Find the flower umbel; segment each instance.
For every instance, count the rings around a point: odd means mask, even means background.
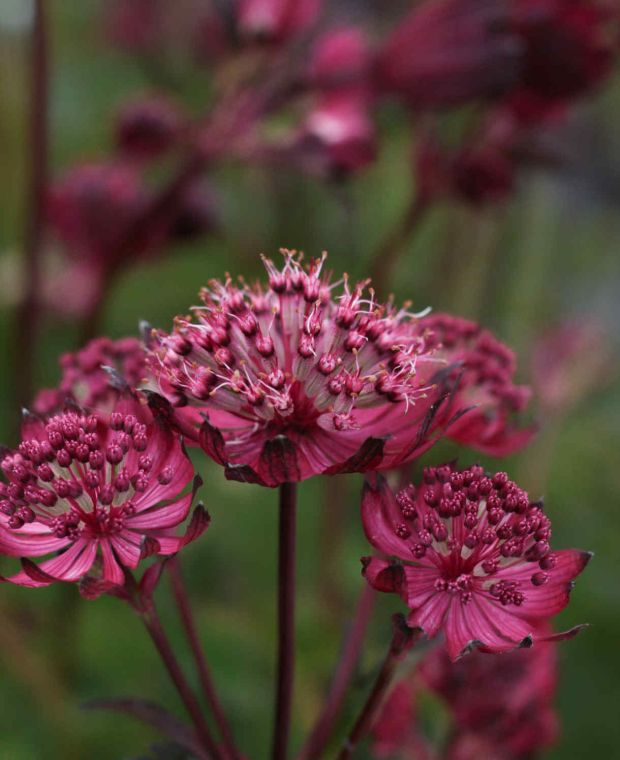
[[[191,534],[176,536],[172,530],[187,517],[193,497],[193,492],[181,495],[193,476],[193,469],[177,435],[154,419],[147,407],[136,398],[120,398],[111,414],[66,411],[45,421],[30,416],[25,422],[22,441],[17,450],[3,456],[1,467],[8,483],[0,483],[0,551],[11,556],[38,557],[58,552],[56,556],[39,564],[25,563],[23,570],[7,580],[24,586],[43,586],[55,581],[77,581],[87,574],[99,556],[102,562],[102,581],[113,584],[124,584],[124,568],[135,568],[142,557],[151,554],[171,555],[200,533],[194,524]],[[201,528],[207,527],[205,513]]]
[[[34,412],[44,415],[52,414],[62,410],[65,402],[69,399],[88,409],[96,409],[100,411],[110,411],[118,397],[118,390],[113,387],[105,367],[112,368],[129,387],[136,387],[144,377],[146,363],[144,350],[140,342],[132,337],[113,341],[109,338],[101,337],[91,341],[77,352],[63,354],[59,359],[62,375],[58,388],[41,390],[33,403]]]
[[[378,590],[399,592],[410,608],[409,625],[421,627],[430,639],[443,630],[449,655],[453,659],[476,647],[489,652],[503,652],[519,646],[530,646],[534,640],[546,640],[573,635],[579,628],[555,636],[538,634],[541,624],[566,606],[574,578],[583,570],[591,555],[577,550],[550,551],[551,524],[540,504],[532,503],[526,493],[501,472],[489,477],[479,465],[460,471],[449,465],[425,470],[423,484],[417,488],[410,486],[394,494],[380,476],[374,485],[366,484],[362,504],[364,530],[370,543],[383,554],[396,558],[397,562],[376,557],[363,560],[365,577]]]
[[[377,303],[372,288],[365,294],[366,281],[352,286],[345,275],[340,283],[331,284],[322,274],[324,257],[303,268],[299,257],[285,250],[285,263],[281,271],[269,259],[264,260],[269,276],[268,288],[213,280],[200,294],[204,305],[192,308],[192,317],[176,317],[174,332],[154,334],[150,369],[159,381],[159,389],[179,407],[190,404],[201,409],[206,419],[201,431],[201,445],[211,456],[226,467],[227,477],[274,486],[287,481],[298,481],[315,474],[388,468],[413,459],[431,445],[438,413],[447,398],[433,377],[445,364],[426,343],[419,316],[395,305]],[[335,297],[334,290],[342,283],[342,293]]]

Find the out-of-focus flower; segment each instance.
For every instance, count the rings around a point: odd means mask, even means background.
[[[55,554],[39,564],[24,561],[22,571],[5,580],[24,586],[44,586],[56,581],[79,581],[101,560],[101,582],[122,585],[125,579],[123,568],[135,569],[141,558],[150,554],[171,555],[200,533],[194,528],[185,536],[176,536],[174,530],[188,515],[194,494],[181,495],[193,477],[193,468],[176,434],[153,418],[148,408],[135,397],[120,398],[111,414],[67,411],[46,420],[30,417],[25,422],[22,441],[17,450],[4,456],[0,466],[8,482],[0,484],[0,551],[9,555],[29,558]]]
[[[379,91],[397,94],[415,109],[434,109],[451,107],[502,93],[516,81],[521,47],[515,31],[511,28],[509,4],[496,0],[426,0],[415,7],[401,22],[386,42],[378,57],[376,78]]]
[[[508,760],[532,756],[553,744],[558,735],[558,721],[552,704],[557,685],[557,661],[556,646],[551,643],[543,643],[532,648],[513,651],[499,657],[489,657],[477,651],[453,664],[443,649],[435,649],[421,661],[417,671],[426,686],[443,698],[455,722],[455,734],[448,751],[449,760],[475,760],[480,745],[473,741],[474,737],[490,749],[490,757]]]
[[[415,689],[412,679],[403,679],[394,686],[375,721],[372,728],[372,755],[378,758],[405,758],[410,752],[412,758],[414,750],[412,745],[414,737],[417,733],[415,701]]]
[[[105,10],[106,15],[104,20],[107,36],[112,43],[126,52],[143,54],[155,52],[163,35],[163,19],[161,13],[161,0],[110,0],[106,3]]]
[[[529,387],[515,385],[516,360],[513,352],[490,333],[475,323],[450,315],[437,313],[424,317],[420,322],[422,328],[426,330],[427,345],[436,346],[435,356],[445,361],[443,382],[455,387],[451,402],[454,408],[469,410],[451,425],[448,436],[457,442],[494,456],[505,456],[525,446],[531,439],[535,432],[533,428],[515,428],[510,420],[514,414],[523,410],[529,401],[531,394]],[[450,416],[450,406],[446,406],[443,413]]]
[[[130,388],[136,388],[145,375],[146,367],[145,351],[140,342],[133,338],[125,338],[114,341],[104,336],[93,340],[77,352],[63,354],[59,361],[62,374],[58,388],[41,390],[33,403],[33,409],[37,414],[46,415],[60,412],[68,399],[89,410],[110,411],[118,398],[118,391],[111,385],[109,373],[103,367],[113,368]]]
[[[550,551],[551,524],[540,505],[531,503],[527,494],[503,473],[487,476],[479,465],[460,471],[447,465],[437,468],[426,468],[422,485],[403,489],[395,495],[379,475],[374,484],[365,484],[362,505],[362,519],[367,538],[376,549],[396,560],[373,557],[364,560],[364,574],[369,583],[378,590],[398,592],[411,610],[408,620],[409,626],[422,628],[430,638],[443,631],[449,656],[454,660],[475,647],[490,652],[503,652],[539,641],[565,638],[574,634],[579,628],[553,635],[541,630],[541,625],[564,608],[568,602],[573,579],[585,568],[591,554],[575,550]]]
[[[184,122],[183,116],[178,106],[168,99],[157,95],[133,100],[124,105],[118,115],[116,125],[116,142],[121,152],[127,157],[142,160],[147,160],[161,156],[175,146],[180,135]]]
[[[606,385],[617,373],[617,364],[608,337],[601,325],[593,321],[573,322],[568,321],[545,334],[535,345],[532,358],[532,376],[537,398],[541,406],[547,414],[562,414],[568,412],[589,396]]]
[[[363,168],[373,161],[376,156],[376,132],[372,118],[369,99],[365,93],[353,90],[331,92],[322,96],[308,115],[302,127],[294,152],[302,163],[318,173],[336,177],[349,174]]]
[[[314,23],[321,9],[322,0],[240,0],[237,9],[237,21],[239,30],[242,36],[252,40],[271,42],[283,42],[300,33]]]
[[[308,169],[325,175],[338,177],[361,169],[374,160],[376,153],[376,133],[372,112],[373,99],[369,78],[371,53],[363,32],[355,27],[348,27],[327,33],[317,41],[308,70],[307,86],[317,94],[303,123],[293,152]]]
[[[312,261],[307,269],[293,253],[286,251],[283,270],[265,259],[270,282],[267,288],[214,280],[201,291],[202,306],[193,308],[193,317],[177,316],[173,333],[154,333],[150,364],[160,391],[181,408],[188,403],[200,409],[206,417],[201,433],[202,448],[226,468],[227,477],[274,486],[282,482],[301,480],[315,474],[390,468],[418,457],[440,432],[435,420],[441,417],[444,428],[451,423],[441,411],[448,401],[441,382],[432,379],[445,364],[427,349],[419,318],[406,308],[377,303],[372,290],[365,296],[366,281],[352,286],[345,275],[342,294],[334,295],[337,285],[321,274],[324,259]]]
[[[620,18],[617,10],[603,0],[514,0],[514,22],[523,50],[518,87],[510,94],[511,105],[518,116],[526,121],[537,120],[553,113],[559,107],[594,90],[611,71],[617,44]]]
[[[177,211],[171,223],[170,234],[171,238],[177,240],[189,240],[199,236],[208,234],[215,231],[219,225],[218,214],[218,200],[214,191],[205,181],[188,186],[179,200]]]
[[[132,224],[145,207],[147,196],[140,174],[135,168],[117,163],[89,163],[75,166],[53,184],[49,194],[48,205],[49,222],[54,232],[65,245],[69,255],[80,260],[88,258],[96,262],[104,262],[118,247]]]

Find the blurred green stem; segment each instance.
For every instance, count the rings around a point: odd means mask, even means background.
[[[410,201],[404,213],[395,226],[380,243],[371,259],[370,272],[373,287],[381,299],[385,299],[385,293],[391,285],[401,254],[425,215],[429,204],[420,196],[416,194]]]
[[[235,744],[233,735],[220,701],[200,642],[185,585],[178,556],[167,562],[167,567],[171,581],[173,593],[185,634],[187,638],[197,667],[199,678],[204,696],[211,710],[223,740],[224,746],[228,760],[236,760],[239,756]]]
[[[40,313],[39,295],[41,284],[41,259],[44,225],[45,196],[48,173],[48,40],[44,0],[35,0],[31,40],[28,133],[28,146],[30,150],[30,164],[25,213],[23,295],[16,314],[14,368],[14,391],[17,402],[17,409],[30,402],[33,391],[33,373],[37,335]]]
[[[324,702],[323,709],[308,739],[298,756],[296,760],[316,760],[324,751],[346,698],[348,690],[359,661],[365,637],[374,607],[376,593],[368,583],[364,583],[359,599],[354,617],[350,624],[341,654],[334,673],[328,694]]]
[[[295,604],[295,548],[297,483],[285,483],[280,486],[279,501],[279,546],[278,569],[278,649],[277,682],[272,750],[273,760],[286,760],[290,730],[294,672]]]

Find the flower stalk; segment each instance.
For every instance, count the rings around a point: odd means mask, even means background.
[[[421,629],[408,628],[402,615],[394,615],[393,620],[393,633],[388,651],[373,687],[361,711],[336,760],[349,760],[359,743],[371,729],[378,710],[390,684],[399,662],[403,656],[413,645],[422,634]]]
[[[341,654],[334,673],[328,694],[325,700],[323,709],[305,745],[298,756],[297,760],[317,760],[324,750],[332,732],[346,698],[351,682],[360,658],[362,648],[374,607],[376,593],[369,585],[362,589],[353,620],[351,621]]]
[[[219,760],[224,760],[216,742],[206,722],[197,697],[185,677],[162,625],[152,598],[143,599],[140,607],[134,606],[160,656],[165,667],[194,725],[198,738],[212,758]]]
[[[34,355],[39,318],[39,295],[41,288],[41,251],[43,236],[45,196],[48,171],[48,39],[45,8],[43,0],[35,0],[31,40],[30,93],[28,128],[28,144],[30,151],[30,171],[27,189],[24,242],[24,291],[17,313],[15,336],[16,341],[14,391],[17,397],[17,408],[28,402],[32,393]]]
[[[235,760],[239,755],[235,745],[233,734],[220,701],[203,651],[200,642],[180,565],[179,559],[175,557],[167,563],[173,593],[185,634],[190,646],[196,665],[203,694],[211,710],[224,744],[225,752],[227,760]]]
[[[295,483],[283,483],[280,487],[279,510],[278,604],[278,632],[277,681],[272,752],[273,760],[282,760],[286,758],[289,738],[294,675],[295,601],[295,548],[297,487]]]

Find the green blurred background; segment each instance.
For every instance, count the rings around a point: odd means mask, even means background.
[[[434,210],[403,255],[393,284],[396,296],[480,320],[518,350],[521,380],[527,382],[532,345],[542,332],[565,317],[596,318],[607,326],[612,352],[618,349],[620,250],[620,83],[616,80],[557,137],[572,160],[570,170],[522,175],[516,198],[505,206],[480,212],[454,206]],[[157,262],[134,267],[115,288],[105,313],[105,333],[113,337],[135,334],[140,318],[165,327],[195,299],[199,285],[227,270],[250,277],[261,272],[257,252],[275,253],[279,246],[300,248],[314,255],[327,248],[333,270],[363,277],[379,241],[398,218],[410,196],[410,128],[400,112],[386,109],[381,120],[382,146],[378,161],[348,185],[330,185],[293,173],[236,165],[215,171],[212,177],[220,196],[222,234],[177,248]],[[80,601],[74,587],[30,591],[5,585],[0,588],[0,757],[7,760],[143,758],[158,735],[122,716],[81,710],[80,704],[94,697],[143,695],[180,710],[167,677],[132,612],[117,600]],[[531,449],[497,465],[533,492],[544,490],[557,546],[577,546],[597,553],[557,625],[589,622],[593,627],[561,647],[562,677],[558,700],[563,726],[562,739],[549,758],[613,757],[620,747],[620,650],[619,515],[620,387],[612,361],[596,389],[552,428],[544,428]],[[242,748],[253,758],[266,757],[270,731],[274,645],[276,492],[225,481],[222,471],[196,456],[213,522],[206,536],[182,555],[207,654]],[[321,506],[327,487],[319,478],[300,486],[298,642],[294,737],[297,743],[312,723],[338,650],[341,633],[361,586],[358,558],[368,551],[358,518],[359,477],[351,475],[341,487],[347,495],[329,516]],[[111,116],[118,103],[152,85],[137,63],[102,44],[99,2],[52,2],[52,155],[54,171],[109,151]],[[27,148],[24,139],[27,2],[2,0],[0,11],[0,352],[0,439],[10,443],[16,417],[8,386],[12,359],[12,305],[19,286],[18,274]],[[398,608],[396,599],[384,597],[376,611],[372,631],[343,725],[361,702],[387,641],[390,613]],[[76,325],[48,317],[43,328],[36,367],[38,387],[57,383],[57,354],[76,347]],[[208,85],[208,71],[180,79],[180,96],[198,112]],[[158,591],[163,617],[179,645],[182,641],[165,581]],[[426,458],[429,462],[457,456],[466,464],[479,457],[443,443]],[[344,531],[344,551],[331,552],[333,532]]]

